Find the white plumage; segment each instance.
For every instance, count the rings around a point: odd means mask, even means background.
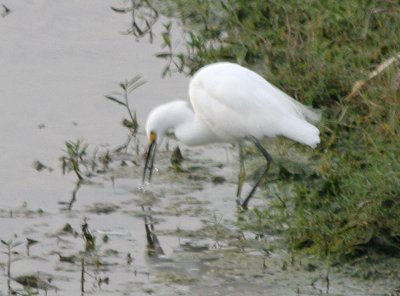
[[[254,72],[236,64],[228,63],[217,63],[202,68],[195,74],[190,84],[189,91],[190,99],[195,113],[213,132],[226,141],[236,141],[247,136],[251,135],[259,139],[264,136],[271,137],[281,135],[304,144],[314,147],[319,143],[319,130],[306,120],[313,122],[319,119],[319,115],[307,107],[296,101]]]
[[[150,144],[160,143],[167,132],[174,133],[178,140],[188,145],[199,145],[216,142],[241,142],[248,139],[257,145],[268,161],[272,159],[258,141],[265,137],[283,136],[314,148],[320,142],[319,131],[312,123],[318,121],[320,117],[319,113],[295,100],[254,72],[237,64],[224,62],[207,65],[196,72],[190,82],[189,91],[191,106],[186,101],[173,101],[157,107],[149,114],[146,125],[146,131]],[[144,181],[149,159],[153,158],[148,154],[143,179]],[[155,148],[150,148],[149,154],[155,153]]]
[[[156,107],[149,115],[146,126],[147,136],[153,130],[160,139],[167,132],[174,132],[178,139],[188,145],[200,145],[215,142],[237,142],[249,136],[253,136],[257,138],[283,136],[314,148],[320,142],[318,129],[309,122],[319,121],[319,114],[310,108],[301,104],[268,82],[255,72],[233,63],[216,63],[204,67],[195,73],[190,83],[189,90],[189,95],[193,110],[185,101],[173,101]]]

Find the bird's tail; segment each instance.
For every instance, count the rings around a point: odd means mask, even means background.
[[[300,115],[306,120],[309,122],[314,123],[320,121],[321,117],[321,111],[304,105],[290,97],[289,97],[294,104],[297,112]]]
[[[294,117],[291,118],[287,118],[282,126],[282,130],[279,134],[283,136],[306,145],[310,146],[311,148],[315,148],[317,144],[321,143],[319,135],[320,134],[319,129],[310,123],[304,120]],[[315,116],[311,113],[308,115],[304,114],[306,118],[310,118],[307,116]]]

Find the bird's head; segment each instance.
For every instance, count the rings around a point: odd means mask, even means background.
[[[148,173],[147,182],[151,181],[157,145],[161,144],[166,135],[169,135],[174,133],[177,126],[185,121],[190,115],[190,112],[187,103],[184,101],[173,101],[159,106],[152,110],[149,115],[146,122],[146,134],[149,146],[147,151],[145,164],[142,181],[144,184],[146,181],[146,176]]]
[[[156,107],[149,115],[147,119],[146,126],[146,134],[149,146],[148,146],[142,180],[143,185],[146,181],[146,175],[148,175],[148,182],[150,183],[152,176],[153,169],[156,152],[157,144],[161,142],[164,136],[165,132],[165,128],[163,125],[162,118],[159,113],[160,113]]]

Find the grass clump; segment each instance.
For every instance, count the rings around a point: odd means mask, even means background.
[[[323,127],[323,142],[317,152],[316,161],[318,178],[311,181],[306,179],[296,185],[295,208],[291,222],[293,226],[291,235],[296,247],[306,247],[311,251],[342,255],[358,256],[372,251],[400,256],[400,221],[398,217],[400,210],[400,146],[398,137],[399,131],[399,107],[400,89],[391,85],[392,80],[390,75],[383,75],[355,97],[334,108],[342,113],[337,115],[338,120],[332,120]]]

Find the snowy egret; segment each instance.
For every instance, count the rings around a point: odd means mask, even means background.
[[[196,72],[190,82],[189,91],[191,105],[185,101],[177,100],[159,106],[152,110],[147,119],[146,132],[149,144],[143,175],[143,183],[146,183],[146,175],[148,170],[148,182],[151,181],[157,144],[161,142],[165,136],[171,133],[181,142],[190,146],[221,142],[239,143],[240,168],[237,192],[237,200],[240,205],[240,197],[245,176],[243,160],[242,142],[247,141],[253,142],[266,159],[266,167],[246,198],[241,204],[242,208],[247,208],[249,202],[260,182],[267,173],[273,159],[260,142],[261,138],[283,136],[314,148],[320,141],[318,128],[311,124],[318,121],[320,116],[316,111],[295,100],[254,72],[237,64],[221,62],[205,66]]]

